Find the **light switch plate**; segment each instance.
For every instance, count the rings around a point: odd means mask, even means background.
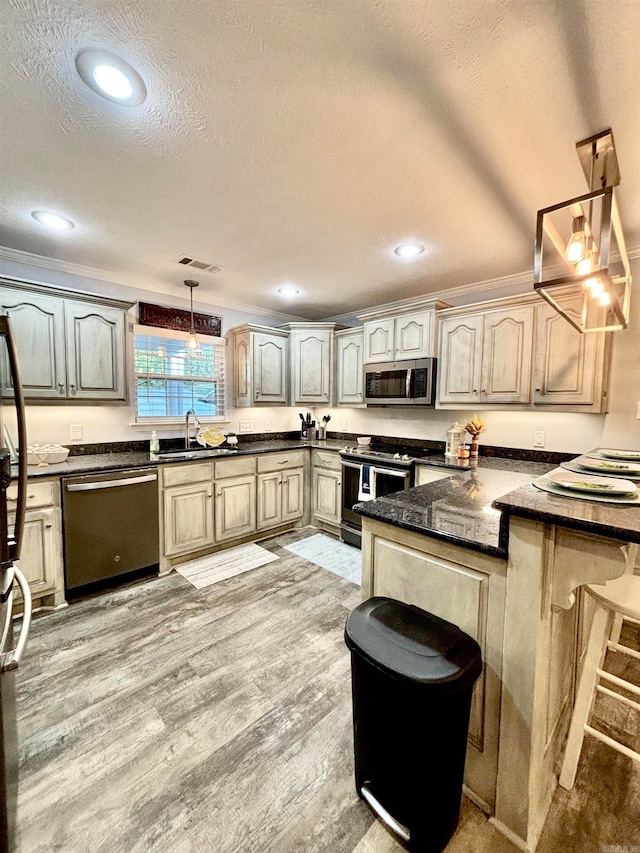
[[[81,424],[71,424],[70,427],[70,441],[78,441],[82,440],[83,429]]]
[[[546,431],[537,430],[533,432],[533,448],[544,448],[546,441]]]

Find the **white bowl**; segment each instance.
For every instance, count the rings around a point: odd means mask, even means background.
[[[371,436],[366,436],[362,437],[357,437],[357,441],[358,445],[363,446],[367,446],[371,444]]]
[[[49,444],[47,445],[30,445],[27,449],[27,463],[30,465],[38,465],[41,463],[53,464],[65,461],[69,454],[69,449],[58,445]]]

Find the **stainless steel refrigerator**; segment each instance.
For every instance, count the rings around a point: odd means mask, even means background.
[[[24,402],[18,366],[17,352],[9,318],[0,315],[0,364],[2,391],[0,402],[0,629],[2,633],[0,649],[0,851],[11,853],[15,846],[15,834],[18,775],[18,747],[15,698],[15,677],[25,646],[31,619],[31,599],[28,583],[16,564],[19,559],[24,525],[27,473],[27,446]],[[7,490],[11,481],[11,466],[13,451],[3,415],[3,407],[15,406],[17,423],[18,491],[15,511],[9,515],[7,507]],[[17,586],[22,590],[24,613],[17,640],[14,636],[12,617],[13,600]]]

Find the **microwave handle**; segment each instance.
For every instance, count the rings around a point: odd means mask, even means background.
[[[406,375],[406,386],[405,395],[407,399],[411,399],[411,387],[413,371],[413,368],[408,368]]]

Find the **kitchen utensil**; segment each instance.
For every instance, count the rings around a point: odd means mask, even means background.
[[[331,416],[329,415],[324,415],[322,419],[325,426],[331,420]]]
[[[225,441],[225,436],[219,429],[212,427],[205,427],[200,429],[196,435],[196,442],[202,446],[211,447],[216,447]]]
[[[371,436],[364,436],[360,437],[357,437],[357,441],[358,445],[363,446],[367,446],[371,444]]]
[[[552,471],[547,476],[554,484],[570,490],[598,494],[637,494],[636,486],[633,482],[619,478],[612,478],[579,474],[563,470]]]
[[[45,465],[59,463],[65,461],[69,454],[69,449],[56,444],[47,444],[41,445],[37,444],[27,446],[27,463],[30,465],[38,465],[44,467]]]

